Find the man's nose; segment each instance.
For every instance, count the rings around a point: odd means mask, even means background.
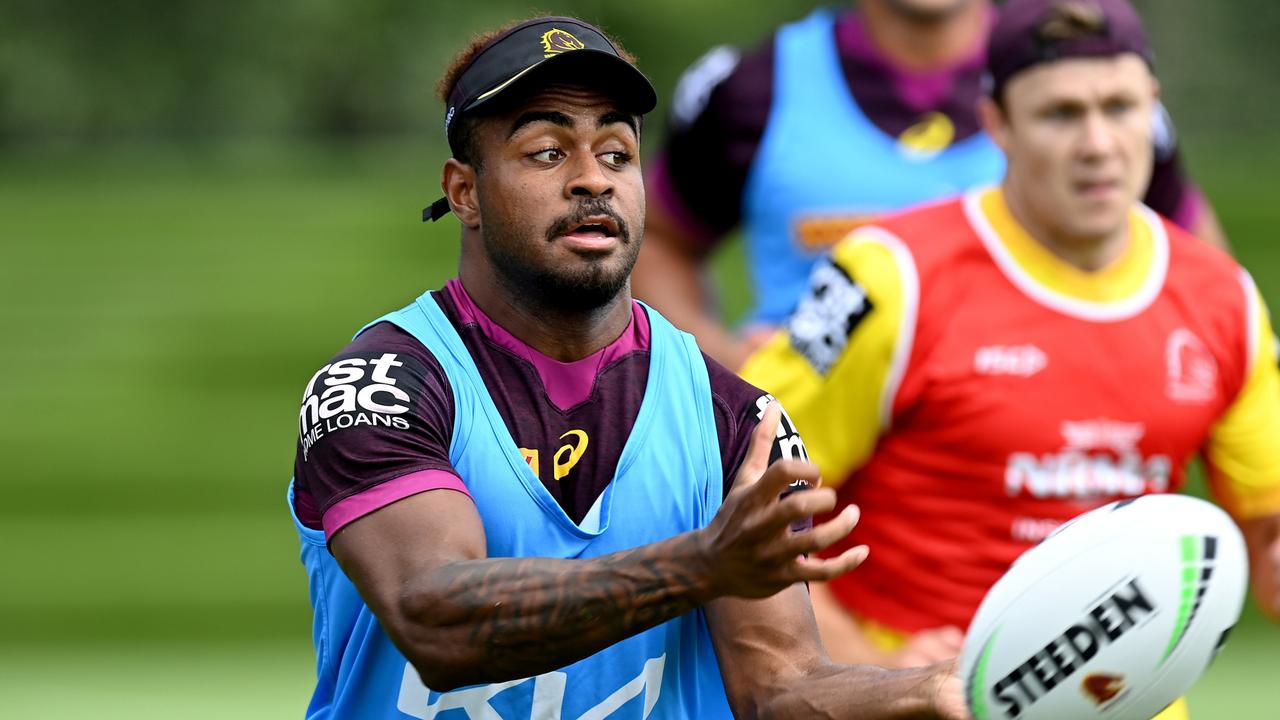
[[[1117,129],[1114,122],[1101,112],[1090,112],[1084,117],[1082,131],[1080,150],[1082,155],[1087,158],[1092,159],[1103,157],[1109,154],[1115,149],[1117,142]]]
[[[601,161],[591,153],[580,153],[572,164],[573,173],[566,187],[567,195],[571,197],[575,196],[606,197],[612,194],[614,187],[613,181],[603,166]]]

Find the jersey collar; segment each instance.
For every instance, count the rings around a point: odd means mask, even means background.
[[[1101,270],[1093,272],[1082,271],[1058,257],[1033,238],[1013,216],[1000,188],[993,187],[972,192],[966,196],[964,204],[968,218],[1003,273],[1023,292],[1039,302],[1069,315],[1096,321],[1117,321],[1133,316],[1146,308],[1162,288],[1168,264],[1168,244],[1163,225],[1155,214],[1139,204],[1131,211],[1129,243],[1120,257]]]

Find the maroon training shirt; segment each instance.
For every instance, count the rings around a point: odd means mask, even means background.
[[[448,459],[456,406],[447,377],[437,359],[413,337],[390,323],[380,323],[361,334],[316,373],[305,389],[295,467],[296,508],[303,523],[331,535],[349,522],[411,495],[433,489],[467,490]],[[504,422],[541,481],[575,522],[580,522],[611,479],[642,402],[649,364],[649,321],[644,307],[633,303],[632,321],[617,340],[589,357],[565,364],[540,354],[486,317],[455,278],[433,295],[469,350]],[[706,356],[727,493],[769,396]],[[359,401],[342,406],[340,396],[323,397],[326,389],[340,384],[353,386]],[[363,406],[408,407],[397,414],[379,413]],[[784,415],[781,431],[785,439],[796,431]],[[779,457],[785,444],[774,441],[773,458]]]

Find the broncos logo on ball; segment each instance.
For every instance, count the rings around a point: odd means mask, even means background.
[[[1124,678],[1121,676],[1102,673],[1089,674],[1082,680],[1081,687],[1098,705],[1103,705],[1117,696],[1125,687]]]
[[[568,51],[585,49],[585,45],[572,34],[562,29],[555,28],[541,35],[541,41],[544,51],[544,58],[549,58],[555,55]]]

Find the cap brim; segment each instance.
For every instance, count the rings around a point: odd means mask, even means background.
[[[478,96],[473,102],[459,109],[460,113],[471,112],[480,107],[491,104],[497,99],[510,97],[519,89],[527,88],[532,81],[545,82],[552,79],[572,84],[597,88],[617,98],[627,110],[642,115],[652,111],[657,103],[657,94],[647,77],[631,63],[609,52],[586,48],[558,54],[531,65],[499,85]]]

